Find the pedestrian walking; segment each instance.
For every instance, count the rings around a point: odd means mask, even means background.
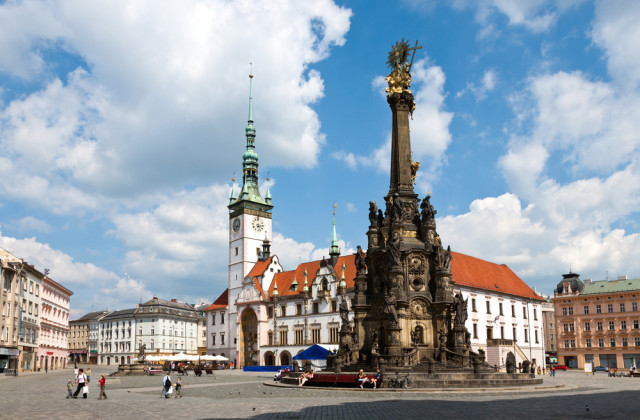
[[[88,385],[90,383],[91,375],[91,370],[89,367],[86,372],[87,380]]]
[[[69,379],[67,385],[67,392],[68,390],[67,396],[66,398],[68,399],[72,397],[73,396],[72,391],[73,386],[72,381],[73,380]]]
[[[104,396],[104,399],[107,399],[107,396],[105,392],[105,388],[106,380],[105,375],[101,375],[101,379],[99,381],[100,391],[99,398],[97,399],[102,400]]]
[[[182,378],[178,377],[176,383],[174,387],[175,389],[175,398],[181,398],[181,390],[182,386],[181,379]]]
[[[79,369],[78,374],[78,376],[76,380],[77,387],[76,391],[73,395],[73,398],[77,398],[78,394],[82,391],[83,395],[83,398],[87,398],[88,391],[87,380],[86,374],[84,373],[83,369]]]
[[[165,398],[169,398],[170,391],[172,386],[171,380],[169,371],[168,371],[163,379],[163,386],[164,394]]]

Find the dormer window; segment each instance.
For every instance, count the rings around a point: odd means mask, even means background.
[[[327,291],[329,290],[328,282],[326,278],[324,280],[323,278],[321,285],[322,283],[322,290]]]

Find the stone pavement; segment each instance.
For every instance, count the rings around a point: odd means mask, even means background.
[[[631,419],[640,417],[640,378],[609,378],[603,371],[591,376],[578,372],[557,372],[556,378],[544,377],[543,387],[512,390],[493,389],[478,391],[445,391],[393,392],[382,390],[333,390],[299,389],[266,386],[264,382],[271,383],[272,376],[264,373],[248,373],[240,371],[218,371],[214,377],[183,376],[183,399],[162,399],[162,376],[126,377],[107,379],[107,400],[97,401],[99,375],[114,369],[93,366],[89,399],[66,399],[66,381],[74,375],[72,369],[26,374],[16,377],[0,376],[0,418],[23,419],[166,419],[175,418],[198,419],[222,418],[279,419],[465,419]],[[174,383],[178,375],[171,375]]]

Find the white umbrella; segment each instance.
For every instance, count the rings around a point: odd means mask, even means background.
[[[188,355],[182,352],[180,353],[179,353],[174,356],[176,358],[173,360],[179,361],[188,360]]]
[[[200,360],[205,361],[212,361],[217,360],[216,357],[218,356],[206,355],[202,355],[204,356],[200,356]]]
[[[187,355],[185,360],[190,361],[197,361],[199,360],[199,356],[197,355]]]
[[[159,361],[161,357],[157,356],[150,355],[145,358],[145,360],[150,361]]]
[[[213,360],[220,361],[228,361],[229,359],[223,356],[219,355],[217,356],[213,356],[216,358]]]

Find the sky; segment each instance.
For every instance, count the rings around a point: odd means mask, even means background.
[[[268,183],[274,201],[272,248],[288,271],[300,262],[327,256],[331,238],[333,203],[341,251],[345,255],[366,244],[368,202],[381,199],[388,192],[391,114],[384,94],[387,53],[399,39],[420,42],[412,71],[416,110],[410,123],[413,158],[421,162],[415,188],[420,197],[431,191],[440,238],[455,251],[507,265],[535,290],[548,295],[568,270],[595,280],[640,276],[640,49],[640,2],[563,0],[343,1],[338,0],[130,1],[0,1],[0,245],[73,291],[71,318],[102,308],[123,309],[155,296],[194,303],[211,302],[226,289],[228,264],[228,199],[232,186],[239,190],[248,111],[249,73],[253,73],[253,112],[262,192]]]

